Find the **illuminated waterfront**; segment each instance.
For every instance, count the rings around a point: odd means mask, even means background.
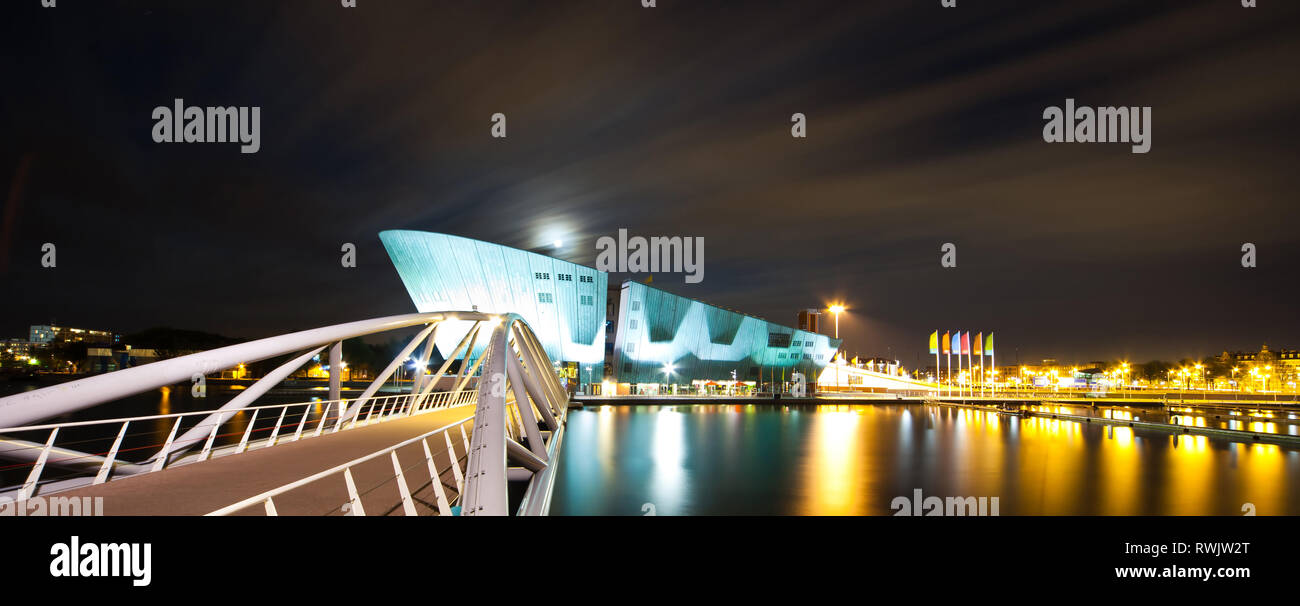
[[[1259,515],[1300,514],[1300,501],[1290,494],[1300,489],[1300,450],[1274,444],[1244,444],[1215,437],[1034,417],[1007,416],[985,411],[921,405],[645,405],[601,406],[571,411],[552,514],[642,515],[647,502],[657,515],[794,514],[851,515],[891,515],[890,501],[919,489],[928,497],[999,497],[1001,515],[1240,515],[1248,502]],[[1246,421],[1275,424],[1273,432],[1291,433],[1295,422]],[[1180,416],[1176,422],[1196,425],[1198,414]],[[1097,414],[1159,414],[1107,410]],[[1093,414],[1085,407],[1075,407],[1071,414]]]

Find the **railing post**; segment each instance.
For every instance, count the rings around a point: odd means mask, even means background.
[[[344,470],[344,475],[350,501],[349,515],[356,516],[366,516],[365,512],[349,467]]]
[[[26,512],[26,508],[25,501],[34,494],[36,485],[48,458],[59,429],[57,427],[52,430],[42,451],[32,469],[26,481],[20,490],[17,500],[24,515]]]
[[[431,481],[436,497],[439,513],[440,515],[445,516],[451,515],[451,509],[437,467],[436,462],[433,457],[426,438],[421,440],[428,468],[431,475]],[[454,467],[456,463],[453,456],[452,463]]]
[[[182,419],[178,417],[172,429],[150,471],[155,472],[160,471],[164,467],[169,455],[171,445],[176,435]]]
[[[322,414],[321,418],[315,431],[313,434],[314,438],[320,436],[328,418],[329,409],[333,406],[333,402],[328,402]],[[339,408],[342,408],[341,403]]]
[[[278,513],[272,498],[267,498],[264,504],[267,516],[271,516],[275,517],[278,516]]]
[[[97,474],[93,484],[97,485],[105,482],[112,467],[113,462],[125,435],[129,421],[125,421],[122,426],[112,446],[107,454],[104,462]]]
[[[390,454],[396,477],[396,482],[398,486],[404,512],[408,516],[416,516],[417,513],[414,507],[409,489],[405,479],[404,474],[395,451],[391,451]]]
[[[254,412],[250,420],[242,438],[235,452],[236,455],[245,451],[258,416],[260,409],[254,409]]]
[[[282,425],[283,420],[287,411],[287,404],[282,410],[278,420],[264,448],[268,448],[274,445]]]
[[[346,405],[340,400],[340,406],[339,417],[332,430],[332,433],[335,433],[341,429],[344,422],[345,412],[347,409]],[[357,416],[359,416],[360,411],[358,409],[358,414],[353,416],[349,428],[355,423]]]
[[[297,428],[295,431],[294,436],[291,442],[295,442],[300,439],[303,429],[307,421],[311,408],[312,404],[307,404],[304,411]]]
[[[447,450],[450,459],[453,472],[456,483],[457,493],[463,496],[464,488],[464,481],[462,472],[460,468],[459,458],[454,448],[448,431],[444,431],[443,434],[446,442]]]
[[[215,422],[207,438],[207,439],[198,459],[199,462],[207,460],[212,448],[220,424]]]

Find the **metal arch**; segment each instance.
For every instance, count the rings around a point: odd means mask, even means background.
[[[208,374],[235,367],[242,363],[252,362],[332,344],[345,339],[440,321],[455,316],[462,319],[490,319],[490,315],[477,312],[439,312],[397,315],[335,325],[256,340],[129,368],[11,396],[0,398],[0,427],[19,426],[85,409],[92,406],[169,385],[187,382],[196,374]]]
[[[207,439],[203,460],[219,426],[238,410],[253,405],[256,399],[320,351],[336,347],[343,339],[426,324],[352,406],[345,409],[346,400],[338,400],[340,413],[335,432],[345,416],[359,417],[366,402],[405,358],[423,342],[427,356],[438,324],[444,320],[474,322],[442,369],[407,395],[410,413],[420,407],[426,396],[434,398],[428,409],[475,402],[472,441],[466,439],[468,462],[462,501],[464,515],[509,515],[509,483],[512,479],[528,481],[519,515],[547,514],[557,455],[567,413],[568,397],[551,367],[544,348],[526,322],[517,314],[494,315],[475,311],[413,314],[353,322],[262,339],[109,373],[0,399],[0,425],[22,430],[53,428],[48,445],[21,450],[40,451],[42,462],[49,453],[67,451],[52,444],[58,428],[66,424],[22,427],[23,423],[85,409],[97,404],[188,380],[195,374],[204,375],[250,362],[288,354],[298,354],[220,409],[180,415],[206,415],[204,420],[178,438],[179,416],[159,454],[142,463],[132,463],[88,454],[72,451],[91,473],[108,469],[125,475],[164,468],[170,458]],[[466,355],[455,391],[438,396],[429,393],[461,350]],[[482,356],[470,367],[467,359],[480,332],[491,332]],[[470,392],[471,398],[457,398],[463,388]],[[467,383],[478,374],[477,384],[466,389]],[[315,434],[326,427],[323,416]],[[237,452],[243,452],[248,430]],[[282,420],[288,408],[280,410]]]
[[[545,515],[548,510],[559,445],[562,438],[568,403],[567,394],[550,368],[536,336],[521,317],[511,313],[494,326],[482,364],[463,500],[462,515],[510,515],[508,482],[511,477],[527,478],[528,484],[518,513],[522,515]],[[519,444],[510,435],[507,418],[509,405],[518,407],[528,445]],[[533,412],[534,408],[540,412],[547,429],[545,437]],[[514,396],[514,402],[507,401],[510,394]]]
[[[441,321],[469,320],[475,328],[497,316],[476,311],[464,312],[449,311],[392,316],[335,325],[261,339],[77,380],[0,399],[0,427],[19,428],[32,422],[89,408],[98,404],[178,383],[250,362],[291,354],[297,356],[265,376],[225,405],[211,412],[194,427],[167,444],[144,464],[116,461],[108,463],[121,473],[147,471],[200,443],[237,411],[250,406],[263,394],[325,348],[336,350],[343,339],[427,324],[389,366],[353,404],[351,411],[358,411],[409,353],[422,342],[431,338]],[[6,453],[6,458],[31,458],[50,449],[16,440],[5,440],[20,447]],[[101,457],[55,447],[56,451],[74,454],[81,462],[98,461]]]

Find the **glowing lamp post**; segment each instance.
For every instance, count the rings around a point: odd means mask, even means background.
[[[827,309],[834,316],[835,322],[835,338],[839,340],[838,331],[838,319],[840,314],[847,309],[841,304],[833,304]]]

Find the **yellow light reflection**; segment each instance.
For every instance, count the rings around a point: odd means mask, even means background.
[[[862,456],[859,450],[859,416],[845,406],[822,405],[817,407],[818,414],[813,415],[812,434],[809,438],[814,449],[802,475],[806,480],[801,515],[845,515],[866,513],[866,495],[858,491],[859,482],[865,478],[858,477],[866,473],[861,467]]]

